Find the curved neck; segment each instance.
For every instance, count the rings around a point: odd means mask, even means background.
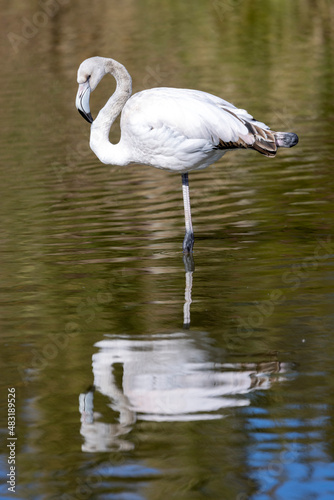
[[[90,143],[91,148],[99,159],[104,163],[120,165],[125,164],[124,154],[120,149],[120,143],[114,145],[109,142],[109,133],[112,125],[132,93],[132,82],[131,77],[124,66],[112,59],[104,59],[104,70],[105,74],[110,73],[115,79],[117,84],[116,89],[105,105],[100,111],[91,126]]]

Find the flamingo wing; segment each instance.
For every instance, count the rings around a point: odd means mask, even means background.
[[[171,170],[177,162],[187,164],[189,169],[194,168],[199,165],[206,166],[222,156],[226,150],[238,148],[253,148],[268,156],[274,156],[277,148],[273,134],[265,124],[257,121],[246,111],[238,108],[226,101],[210,94],[200,91],[184,89],[162,88],[155,88],[138,93],[131,97],[123,109],[121,121],[122,135],[135,151],[137,155],[142,156],[141,160],[146,159],[148,164],[171,164]]]

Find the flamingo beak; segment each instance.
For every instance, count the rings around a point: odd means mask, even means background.
[[[91,89],[89,84],[89,80],[88,79],[85,83],[79,84],[79,86],[76,98],[76,106],[78,110],[82,117],[90,123],[94,122],[93,121],[93,118],[90,112],[90,108],[89,103]]]

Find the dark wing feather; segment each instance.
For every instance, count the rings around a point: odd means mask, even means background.
[[[241,118],[231,111],[230,109],[225,108],[223,109],[232,115],[247,127],[249,133],[247,139],[248,139],[247,143],[241,136],[237,141],[231,142],[224,142],[223,140],[219,140],[218,149],[236,149],[242,148],[247,149],[251,148],[268,157],[274,157],[277,152],[277,146],[275,140],[274,132],[263,129],[254,123],[245,119]]]

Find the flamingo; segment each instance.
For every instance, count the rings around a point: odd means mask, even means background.
[[[76,106],[81,115],[91,124],[90,139],[90,147],[102,163],[122,166],[133,164],[143,164],[174,172],[179,172],[182,176],[182,185],[185,219],[185,236],[183,242],[183,251],[185,255],[193,254],[194,236],[191,214],[188,172],[205,168],[220,159],[227,151],[241,148],[252,149],[268,157],[275,157],[278,147],[290,148],[298,143],[298,136],[294,133],[272,131],[267,125],[254,119],[245,109],[239,109],[227,101],[203,91],[187,89],[161,87],[144,90],[131,96],[132,90],[131,76],[123,65],[110,58],[92,57],[83,61],[78,69],[77,80],[79,86],[76,98]],[[89,102],[90,94],[106,74],[111,74],[117,82],[116,90],[94,120],[91,114]],[[117,144],[110,144],[109,135],[112,124],[121,112],[121,138]]]

